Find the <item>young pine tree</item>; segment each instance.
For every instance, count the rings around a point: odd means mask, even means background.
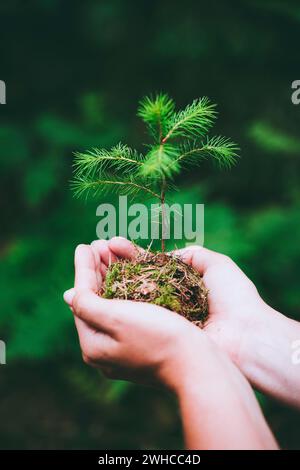
[[[168,190],[172,184],[175,176],[179,174],[182,168],[198,166],[204,159],[209,158],[216,162],[220,168],[229,168],[234,164],[237,157],[238,148],[236,144],[229,139],[221,136],[208,137],[207,133],[213,125],[217,116],[215,105],[206,97],[196,99],[182,111],[176,111],[174,102],[168,95],[161,93],[153,97],[146,97],[141,100],[137,114],[145,123],[153,143],[147,146],[147,152],[143,154],[125,145],[120,143],[109,150],[103,149],[95,149],[82,153],[75,153],[73,188],[77,197],[92,192],[96,195],[105,191],[117,191],[121,194],[135,196],[140,193],[157,198],[160,203],[160,210],[162,227],[161,244],[161,251],[165,251],[164,228],[166,222],[164,212],[164,206]]]
[[[166,223],[164,207],[167,193],[175,176],[179,174],[182,168],[188,166],[197,166],[206,158],[214,159],[221,168],[233,165],[237,157],[238,147],[230,139],[219,136],[210,138],[206,135],[216,120],[215,106],[206,97],[195,100],[183,110],[176,112],[174,102],[165,94],[159,94],[154,97],[146,97],[139,104],[138,115],[146,124],[153,143],[147,146],[147,152],[142,154],[123,144],[119,144],[110,150],[96,149],[75,155],[75,177],[73,185],[77,197],[90,192],[96,194],[108,190],[114,190],[124,194],[136,195],[140,193],[157,198],[160,203],[160,213],[162,225],[161,246],[161,253],[153,254],[148,251],[138,255],[135,260],[120,260],[110,266],[106,274],[105,283],[101,288],[101,295],[107,298],[117,298],[154,303],[174,311],[199,325],[203,325],[207,317],[207,290],[200,275],[189,266],[185,265],[180,259],[165,254],[164,227]]]

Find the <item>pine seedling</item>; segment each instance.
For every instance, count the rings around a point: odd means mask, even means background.
[[[95,195],[108,191],[115,191],[123,195],[136,196],[141,193],[158,199],[160,206],[161,224],[165,226],[164,206],[168,192],[174,186],[173,181],[183,168],[194,167],[200,165],[204,159],[209,159],[217,163],[220,168],[229,168],[235,163],[239,149],[237,145],[228,138],[220,136],[208,137],[208,132],[212,127],[217,117],[216,106],[206,97],[196,99],[182,111],[176,111],[174,102],[167,94],[161,93],[153,97],[149,96],[144,98],[140,101],[137,114],[145,123],[152,142],[143,154],[125,145],[120,143],[109,150],[103,149],[93,149],[89,151],[75,154],[74,169],[75,176],[72,185],[77,197],[91,193]],[[162,229],[161,244],[161,251],[165,251],[165,243]]]

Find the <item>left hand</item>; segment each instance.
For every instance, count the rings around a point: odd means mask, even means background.
[[[197,344],[197,350],[209,347],[208,340],[200,330],[181,316],[161,307],[146,303],[121,300],[110,300],[99,297],[96,293],[100,288],[108,260],[105,255],[113,256],[102,249],[102,261],[95,246],[79,245],[75,253],[75,288],[66,292],[64,298],[71,308],[74,314],[82,352],[85,362],[99,368],[108,376],[112,378],[133,380],[143,383],[159,382],[171,389],[176,389],[178,380],[182,380],[186,363],[190,361],[193,355],[192,344]],[[105,247],[105,242],[99,242],[103,247]]]

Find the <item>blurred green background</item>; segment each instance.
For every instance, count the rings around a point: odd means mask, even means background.
[[[62,300],[62,292],[73,283],[73,249],[80,242],[88,243],[95,238],[97,200],[86,203],[73,199],[69,186],[72,170],[72,152],[96,146],[110,146],[120,141],[139,147],[145,136],[144,128],[135,115],[137,102],[144,94],[162,90],[168,92],[182,106],[205,94],[218,103],[220,115],[214,132],[232,137],[242,147],[242,158],[231,172],[221,173],[208,163],[180,178],[180,201],[205,203],[205,245],[232,256],[255,282],[266,300],[275,308],[300,321],[299,265],[300,261],[299,107],[291,103],[291,83],[299,77],[300,2],[229,0],[220,1],[124,0],[39,0],[11,0],[0,4],[0,78],[7,84],[7,105],[0,106],[1,210],[1,269],[0,338],[7,342],[7,365],[0,367],[0,448],[175,448],[183,445],[176,403],[166,393],[121,382],[110,382],[82,363],[72,317]],[[265,413],[281,445],[286,448],[300,448],[300,414],[259,395]]]

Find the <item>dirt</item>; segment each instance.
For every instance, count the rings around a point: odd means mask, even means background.
[[[100,294],[106,298],[113,298],[146,302],[152,303],[169,309],[182,315],[189,320],[203,327],[208,315],[208,301],[207,303],[208,292],[199,273],[176,257],[159,252],[159,253],[144,252],[137,257],[134,261],[122,260],[112,264],[108,269],[103,290]]]

